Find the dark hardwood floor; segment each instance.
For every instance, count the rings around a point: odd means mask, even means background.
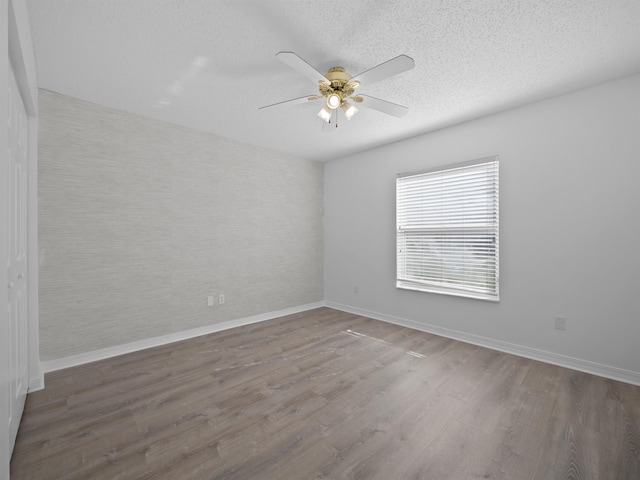
[[[465,480],[478,479],[533,480],[640,480],[640,388],[325,308],[311,311],[47,374],[45,390],[29,394],[11,465],[12,480],[115,479],[268,479]]]

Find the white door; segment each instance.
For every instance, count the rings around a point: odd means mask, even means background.
[[[8,280],[9,366],[10,381],[9,416],[10,452],[13,448],[24,406],[28,385],[27,291],[27,168],[28,122],[23,102],[11,67],[10,66],[8,97],[8,132],[9,186],[8,190],[9,222],[8,229],[9,237],[8,248]]]

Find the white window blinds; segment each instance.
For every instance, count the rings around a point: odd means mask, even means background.
[[[408,289],[464,296],[497,301],[499,297],[498,252],[498,220],[499,214],[498,157],[491,157],[434,171],[398,176],[396,185],[397,205],[397,287]]]

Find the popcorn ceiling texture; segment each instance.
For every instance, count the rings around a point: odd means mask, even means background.
[[[392,0],[323,0],[166,0],[107,1],[101,0],[27,0],[37,61],[39,87],[85,100],[310,159],[327,160],[548,97],[640,72],[640,2],[636,0]],[[317,86],[273,57],[279,50],[293,50],[324,74],[332,66],[342,66],[353,76],[402,53],[415,58],[416,69],[359,89],[363,93],[408,106],[409,113],[400,119],[362,108],[354,118],[329,135],[322,133],[318,102],[258,111],[257,107],[316,93]]]
[[[51,360],[216,323],[316,302],[323,300],[323,164],[238,143],[220,137],[118,111],[43,90],[40,94],[39,169],[40,339],[42,361]],[[208,295],[215,295],[216,306],[207,307]],[[225,305],[217,305],[218,294],[225,293]]]

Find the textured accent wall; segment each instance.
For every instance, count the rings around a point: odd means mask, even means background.
[[[50,360],[220,322],[320,301],[323,297],[323,164],[286,155],[93,104],[47,91],[40,91],[39,176],[40,327],[41,359]],[[208,295],[214,295],[216,306],[207,307]],[[226,302],[218,306],[218,294],[224,293]]]

